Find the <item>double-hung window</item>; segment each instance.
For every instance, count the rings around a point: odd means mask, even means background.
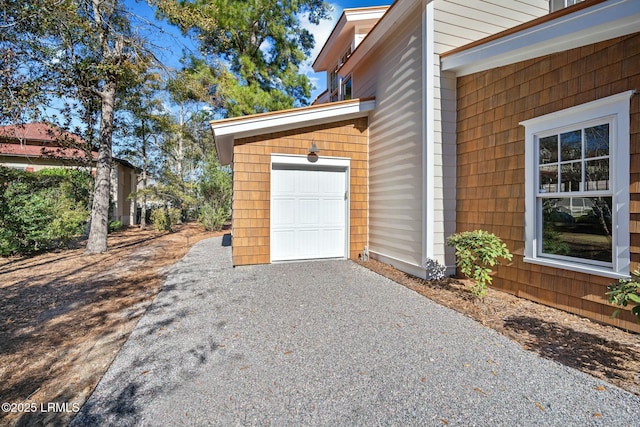
[[[525,127],[525,183],[525,261],[528,262],[611,277],[628,276],[629,269],[629,101],[633,91],[623,93],[521,122]]]

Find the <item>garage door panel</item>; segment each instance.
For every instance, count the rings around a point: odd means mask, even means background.
[[[322,174],[322,178],[319,183],[319,192],[325,195],[335,195],[341,193],[341,188],[345,188],[345,175],[340,173],[330,172],[325,172]]]
[[[285,174],[272,174],[272,183],[273,187],[280,189],[280,193],[284,195],[289,194],[293,194],[297,191],[295,187],[296,185],[295,179],[292,179]]]
[[[320,190],[319,185],[319,176],[315,174],[310,174],[309,171],[294,171],[294,178],[296,185],[296,191],[300,194],[304,195],[308,195],[312,194],[315,195],[319,194]]]
[[[319,223],[321,216],[319,211],[321,204],[320,200],[317,198],[313,199],[305,198],[300,198],[298,203],[296,207],[297,211],[297,223],[305,225],[316,225]]]
[[[342,225],[344,222],[344,216],[345,202],[342,198],[340,199],[325,199],[321,205],[322,216],[323,220],[323,224],[335,226],[336,225]]]
[[[292,224],[295,220],[295,202],[294,198],[288,198],[286,199],[277,199],[273,200],[272,205],[272,220],[274,225],[279,226],[284,226],[288,224]]]
[[[295,242],[295,230],[281,230],[279,231],[272,231],[271,237],[272,245],[279,247],[280,256],[284,259],[295,257],[296,253]]]
[[[271,209],[272,224],[271,236],[271,257],[273,261],[344,257],[346,253],[346,235],[347,203],[344,196],[347,184],[346,170],[273,169],[271,193],[272,200]]]

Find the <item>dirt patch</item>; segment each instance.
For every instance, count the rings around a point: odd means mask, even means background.
[[[108,367],[139,319],[158,292],[168,268],[184,256],[190,247],[202,239],[222,234],[206,232],[198,225],[186,224],[177,227],[174,233],[161,233],[133,228],[109,235],[109,252],[87,256],[81,243],[78,248],[23,258],[0,259],[0,403],[10,403],[0,413],[0,425],[66,425],[84,402]]]
[[[358,263],[375,272],[399,283],[440,304],[464,314],[510,338],[526,349],[537,353],[542,357],[552,360],[609,382],[640,396],[640,335],[629,333],[615,327],[597,323],[575,315],[517,297],[513,295],[490,288],[482,302],[475,299],[469,290],[471,284],[467,281],[448,278],[438,281],[428,281],[416,278],[387,265],[374,260]]]

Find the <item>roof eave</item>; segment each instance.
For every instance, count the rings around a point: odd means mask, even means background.
[[[367,116],[375,107],[375,98],[363,98],[326,104],[314,105],[307,107],[253,115],[210,122],[210,125],[213,133],[219,160],[222,165],[229,165],[233,160],[233,146],[237,139],[284,131]]]
[[[488,40],[486,43],[476,44],[468,48],[458,48],[455,52],[442,54],[442,70],[455,72],[458,77],[518,62],[559,52],[637,32],[640,27],[640,0],[618,0],[598,3],[590,7],[577,10],[573,13],[560,16],[556,19],[544,21],[537,25],[525,27],[523,30]]]

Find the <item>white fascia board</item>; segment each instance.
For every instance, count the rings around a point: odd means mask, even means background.
[[[567,50],[637,32],[640,28],[640,0],[619,0],[604,2],[518,32],[447,56],[442,57],[442,70],[447,71],[455,71],[458,77]]]
[[[344,11],[331,33],[312,65],[312,67],[315,72],[325,71],[330,66],[325,63],[330,51],[331,51],[340,35],[341,35],[347,22]]]
[[[235,119],[228,119],[209,123],[213,133],[220,162],[224,165],[230,164],[233,156],[233,145],[235,139],[250,137],[264,134],[284,131],[349,119],[367,116],[375,107],[375,99],[354,100],[332,103],[270,113],[253,115]]]
[[[387,37],[390,31],[394,30],[394,27],[413,11],[417,7],[423,3],[412,0],[397,0],[386,12],[358,46],[343,65],[340,70],[341,75],[348,75],[356,65],[360,63],[367,54],[382,40]]]
[[[387,8],[383,6],[381,7],[376,7],[353,9],[345,9],[342,14],[314,62],[312,66],[315,72],[326,71],[334,64],[327,64],[327,58],[336,56],[336,60],[345,52],[340,52],[331,54],[337,42],[342,36],[346,32],[350,31],[355,28],[357,22],[365,21],[376,22],[386,13]]]

